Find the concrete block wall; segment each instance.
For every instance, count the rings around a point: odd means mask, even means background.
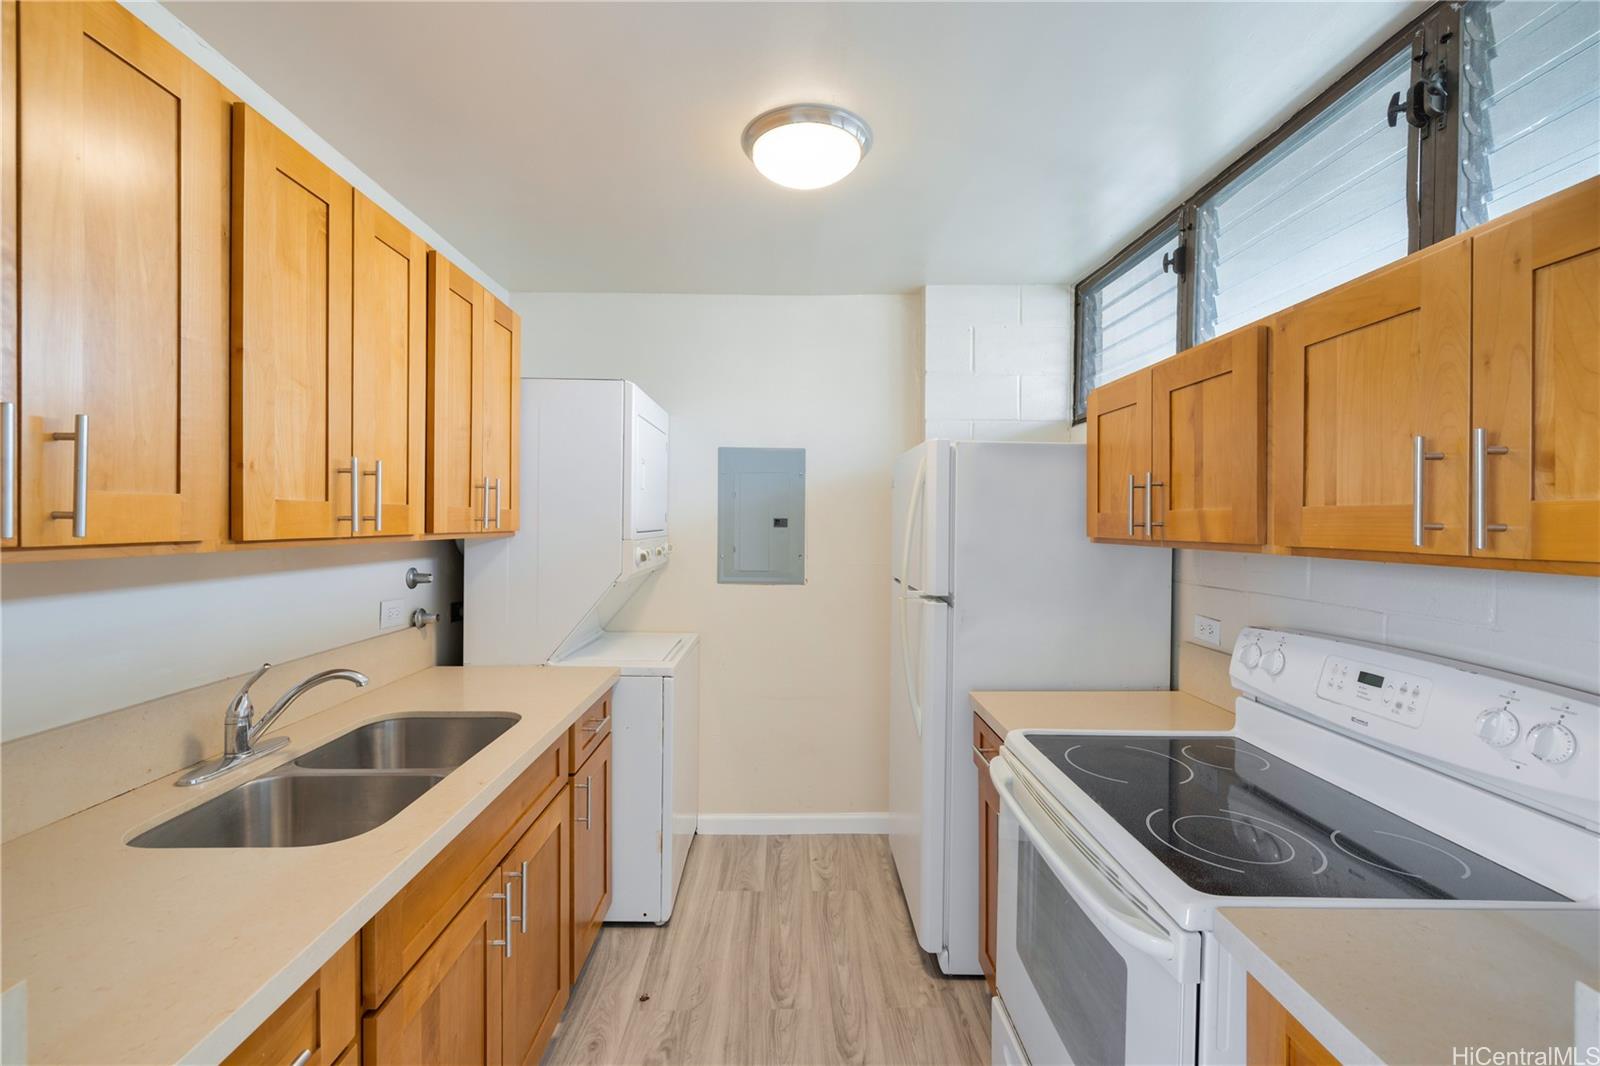
[[[925,428],[927,437],[988,440],[1082,440],[1081,426],[1075,435],[1071,422],[1071,338],[1072,310],[1071,289],[1063,286],[974,285],[929,286],[924,290]]]
[[[1373,562],[1178,550],[1174,562],[1174,639],[1193,643],[1193,618],[1197,613],[1222,620],[1222,651],[1231,651],[1241,626],[1260,625],[1311,630],[1455,658],[1592,692],[1600,692],[1600,580],[1582,577]]]

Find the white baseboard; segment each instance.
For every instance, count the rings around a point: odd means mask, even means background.
[[[836,834],[887,834],[891,817],[888,812],[842,812],[838,813],[774,814],[699,814],[697,831],[703,835],[813,835]]]

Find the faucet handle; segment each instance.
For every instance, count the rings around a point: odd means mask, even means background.
[[[272,663],[263,663],[243,684],[228,705],[228,711],[230,715],[234,714],[242,708],[249,707],[250,703],[248,693],[253,684],[261,678],[271,667]]]

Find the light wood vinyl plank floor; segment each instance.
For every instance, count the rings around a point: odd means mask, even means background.
[[[666,927],[608,925],[600,935],[545,1059],[547,1066],[621,1066],[634,1064],[712,1066],[875,1064],[950,1066],[988,1062],[990,1002],[982,979],[946,978],[916,942],[885,837],[859,836],[700,837],[693,846],[672,919]]]

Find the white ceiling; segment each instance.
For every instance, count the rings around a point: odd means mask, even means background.
[[[1112,3],[302,3],[171,0],[169,9],[510,290],[768,293],[893,293],[943,283],[1069,283],[1081,277],[1420,9],[1420,2]],[[873,149],[853,176],[829,189],[805,193],[779,189],[756,174],[738,144],[744,123],[770,106],[802,101],[836,102],[861,114],[874,129]]]

